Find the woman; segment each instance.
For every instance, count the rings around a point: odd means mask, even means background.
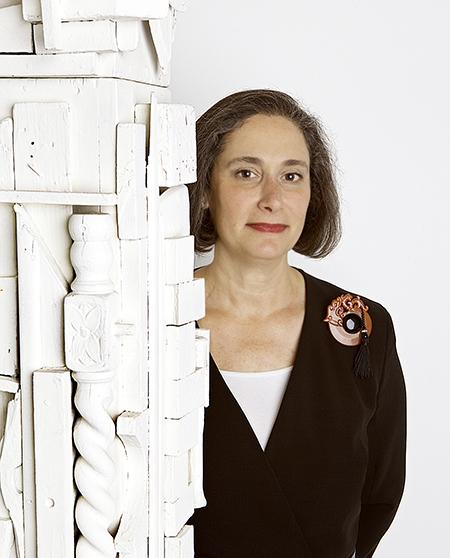
[[[370,558],[393,520],[402,497],[405,479],[406,435],[406,392],[390,314],[380,303],[316,277],[288,264],[289,249],[314,258],[327,256],[340,240],[341,226],[334,170],[327,138],[317,118],[308,115],[289,94],[271,90],[249,90],[232,94],[212,106],[197,121],[197,182],[189,185],[192,230],[198,252],[205,252],[215,243],[214,262],[196,270],[194,276],[205,278],[206,315],[196,325],[210,330],[210,405],[205,411],[204,446],[204,489],[207,507],[197,508],[188,523],[193,525],[196,558],[268,558],[283,557],[316,558]]]

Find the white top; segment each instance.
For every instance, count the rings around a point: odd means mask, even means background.
[[[221,374],[246,416],[256,435],[261,446],[264,450],[268,441],[272,428],[277,416],[293,366],[280,369],[260,372],[245,372],[220,370]]]

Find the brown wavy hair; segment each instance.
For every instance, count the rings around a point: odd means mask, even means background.
[[[216,157],[222,152],[225,135],[239,127],[250,117],[257,114],[284,116],[296,124],[303,134],[309,151],[311,196],[302,233],[292,249],[296,252],[312,258],[322,258],[329,254],[338,244],[342,235],[340,208],[335,172],[336,164],[330,142],[318,117],[308,113],[294,98],[284,92],[268,89],[254,89],[235,92],[218,101],[196,120],[197,161],[197,181],[186,185],[189,193],[190,207],[190,230],[195,239],[195,252],[204,253],[211,249],[218,237],[209,209],[205,205],[209,198],[211,187],[211,176]]]

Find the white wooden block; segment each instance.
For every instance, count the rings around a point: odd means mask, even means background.
[[[160,205],[159,209],[160,213],[160,221],[162,229],[163,238],[176,237],[184,237],[190,235],[190,223],[189,196],[188,189],[184,184],[166,189],[159,197]]]
[[[178,534],[174,537],[165,537],[165,558],[194,558],[194,527],[191,525],[184,525]]]
[[[137,239],[147,237],[146,186],[146,127],[142,124],[127,124],[123,123],[117,125],[117,174],[118,216],[119,238],[124,239]]]
[[[22,10],[20,5],[12,5],[0,9],[0,53],[33,53],[32,27],[30,23],[24,21],[22,14]]]
[[[125,446],[126,458],[127,484],[125,488],[126,499],[122,512],[119,528],[115,536],[114,545],[116,550],[123,556],[145,556],[147,548],[148,502],[148,484],[147,480],[148,468],[148,439],[149,413],[147,409],[141,413],[129,412],[123,412],[117,419],[117,433]]]
[[[14,169],[13,146],[13,123],[12,118],[7,118],[0,121],[0,190],[14,190]]]
[[[195,332],[196,338],[195,342],[196,348],[196,367],[201,368],[205,370],[205,383],[204,385],[205,389],[204,406],[208,408],[210,399],[209,395],[210,389],[210,330],[208,329],[196,328]]]
[[[13,108],[14,128],[14,143],[16,190],[40,190],[71,191],[70,178],[70,132],[69,105],[65,103],[16,103]]]
[[[206,507],[207,503],[204,493],[203,486],[203,443],[204,421],[205,410],[203,406],[198,409],[199,417],[198,425],[199,431],[199,438],[200,442],[190,449],[189,453],[190,459],[191,483],[192,481],[194,492],[194,508]]]
[[[61,26],[62,28],[61,13],[61,0],[40,0],[41,6],[41,14],[43,25],[43,29],[45,48],[48,49],[59,49],[61,45],[62,33]]]
[[[205,369],[199,368],[193,373],[179,380],[173,380],[165,378],[166,383],[164,394],[165,398],[164,409],[164,416],[167,418],[180,418],[197,408],[204,405],[205,399]]]
[[[23,505],[22,456],[21,401],[21,391],[19,390],[16,394],[13,400],[9,401],[7,409],[7,414],[4,435],[0,455],[0,483],[2,496],[6,507],[9,512],[10,518],[13,524],[15,537],[15,548],[17,551],[17,558],[22,558],[25,556],[24,549],[24,509]]]
[[[116,22],[116,35],[117,47],[119,51],[132,51],[136,49],[138,45],[139,39],[139,31],[138,22],[135,20],[121,20]]]
[[[164,455],[170,455],[177,456],[188,451],[192,447],[199,441],[198,434],[198,422],[199,418],[197,409],[179,419],[164,419]]]
[[[174,502],[179,498],[185,488],[189,483],[189,451],[178,456],[174,456],[164,455],[164,502]]]
[[[205,282],[204,278],[194,278],[193,281],[165,286],[165,319],[167,324],[181,325],[193,320],[199,319],[205,316]]]
[[[174,284],[183,282],[192,281],[194,276],[193,271],[195,255],[194,254],[194,235],[176,238],[168,238],[164,239],[164,252],[165,284]]]
[[[0,392],[4,392],[16,394],[20,387],[19,380],[16,378],[12,378],[8,376],[0,376]]]
[[[174,30],[175,10],[171,5],[167,16],[163,19],[157,19],[149,20],[149,24],[152,36],[152,39],[157,53],[159,66],[164,70],[168,70],[170,62],[172,50],[172,45],[174,38]]]
[[[68,370],[52,370],[36,370],[33,375],[34,441],[35,461],[36,497],[37,542],[38,556],[72,556],[74,552],[74,525],[73,518],[75,499],[73,483],[73,472],[74,452],[72,444],[73,417],[71,376]]]
[[[189,322],[181,326],[174,326],[170,325],[166,326],[166,333],[165,371],[164,373],[167,378],[175,380],[180,379],[194,372],[196,367],[195,325],[195,322]]]
[[[183,491],[182,495],[174,503],[166,502],[164,504],[164,532],[165,536],[176,536],[185,523],[192,515],[194,511],[194,502],[193,485],[187,485]]]
[[[185,183],[192,183],[197,180],[196,171],[196,147],[195,124],[195,112],[192,106],[179,104],[159,103],[156,112],[158,129],[157,133],[158,167],[156,178],[159,187],[176,186]]]
[[[72,0],[60,0],[61,4],[61,17],[63,21],[97,20],[101,19],[130,18],[145,19],[166,17],[168,10],[168,0],[155,0],[151,2],[144,0],[78,0],[75,2]],[[40,0],[23,0],[23,7],[24,17],[27,21],[36,22],[42,20]]]
[[[35,44],[37,54],[52,54],[56,52],[72,53],[117,51],[116,30],[115,22],[108,20],[103,21],[68,22],[62,24],[62,29],[61,38],[59,42],[59,48],[49,48],[44,41],[44,28],[42,24],[37,24],[33,26]]]
[[[4,519],[0,517],[0,556],[8,558],[15,558],[17,555],[15,548],[14,533],[13,522],[9,519]]]
[[[17,277],[0,277],[0,314],[1,324],[0,347],[0,374],[11,376],[18,374],[17,335]]]

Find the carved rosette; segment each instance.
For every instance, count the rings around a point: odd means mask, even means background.
[[[118,295],[113,290],[113,284],[108,275],[113,261],[112,240],[114,232],[114,223],[110,214],[74,214],[69,220],[69,230],[74,242],[70,252],[72,264],[76,272],[76,277],[72,284],[72,293],[66,296],[64,305],[65,321],[65,354],[67,367],[73,371],[72,376],[77,383],[74,403],[80,415],[74,425],[73,438],[79,455],[75,463],[75,481],[80,494],[75,506],[75,517],[80,533],[76,548],[76,558],[115,558],[116,554],[113,537],[108,530],[113,522],[115,509],[113,488],[116,475],[113,448],[115,437],[115,424],[108,411],[112,398],[112,381],[117,360],[117,345],[114,339],[114,330],[118,309]]]

